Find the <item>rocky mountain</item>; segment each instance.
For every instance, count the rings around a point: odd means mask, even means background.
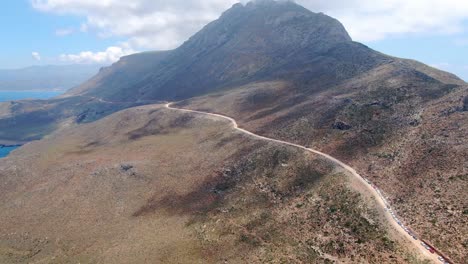
[[[79,85],[98,73],[101,66],[99,65],[49,65],[47,66],[34,66],[20,69],[0,70],[0,90],[19,90],[67,90]]]
[[[295,91],[292,95],[310,94],[340,86],[353,78],[380,68],[389,68],[388,75],[401,79],[408,78],[418,80],[423,86],[427,83],[429,87],[444,85],[453,86],[465,84],[455,76],[413,61],[399,59],[379,53],[359,43],[353,42],[342,25],[337,20],[320,13],[314,13],[290,1],[257,1],[244,5],[238,4],[229,9],[217,20],[209,24],[178,48],[172,51],[143,53],[125,57],[110,67],[102,69],[95,77],[70,91],[58,101],[48,102],[18,102],[0,105],[0,116],[5,117],[0,122],[0,140],[25,141],[38,138],[55,129],[65,120],[74,119],[86,122],[96,120],[111,113],[109,110],[101,111],[100,106],[117,110],[122,109],[130,104],[138,104],[164,100],[175,101],[212,92],[231,89],[254,82],[280,80],[293,84]],[[41,129],[32,138],[29,129],[35,130],[30,120],[39,115]],[[95,99],[96,105],[87,106],[90,99]],[[47,118],[41,118],[46,108]],[[28,127],[28,132],[18,128],[22,127]]]
[[[115,88],[107,83],[101,86],[90,86],[86,84],[71,92],[75,95],[77,90],[82,94],[89,94],[119,101],[123,99],[129,100],[146,99],[166,99],[171,100],[188,97],[258,79],[279,77],[286,70],[295,71],[290,67],[295,67],[327,52],[340,52],[333,49],[344,49],[349,45],[354,45],[344,28],[338,21],[325,15],[313,13],[298,5],[288,2],[282,3],[250,3],[245,6],[241,4],[235,5],[218,19],[208,25],[175,50],[168,53],[168,55],[152,68],[150,73],[140,79],[138,85],[130,87]],[[293,61],[298,65],[288,65]],[[115,79],[109,78],[110,84]]]
[[[455,76],[420,63],[383,54],[351,40],[343,26],[336,20],[323,14],[315,13],[289,1],[257,1],[244,5],[235,5],[175,50],[131,55],[102,70],[91,80],[71,90],[64,97],[45,101],[24,101],[0,104],[0,140],[27,141],[39,138],[57,129],[73,135],[73,126],[94,121],[128,107],[162,101],[180,101],[178,105],[188,108],[225,114],[238,120],[241,126],[257,133],[322,150],[345,161],[382,188],[405,222],[459,263],[466,258],[467,210],[466,198],[468,162],[468,105],[468,85]],[[82,135],[71,150],[58,148],[56,154],[79,153],[83,159],[91,149],[105,152],[106,148],[100,149],[100,141],[107,141],[123,133],[117,129],[105,132],[106,125],[97,122],[103,140],[84,140]],[[134,139],[138,141],[141,136],[159,135],[158,117],[153,115],[146,125],[135,125]],[[353,259],[340,253],[345,247],[322,243],[326,254]],[[120,112],[111,117],[123,129],[128,121],[138,116],[138,110],[119,122]],[[393,251],[382,244],[386,256],[372,260],[388,262]],[[176,206],[184,199],[177,195],[170,204]],[[167,126],[186,123],[176,118]],[[236,157],[231,164],[245,164]],[[276,192],[261,185],[260,190]],[[65,140],[50,143],[57,147]],[[205,243],[211,239],[204,233]],[[36,145],[39,151],[45,147]],[[151,205],[141,212],[155,207]],[[400,259],[396,262],[410,262]]]
[[[174,101],[200,95],[211,92],[235,88],[252,82],[278,80],[283,80],[294,84],[298,92],[311,94],[320,90],[326,90],[341,84],[355,77],[384,65],[395,67],[393,73],[427,81],[440,82],[449,85],[460,85],[465,83],[455,76],[429,67],[413,61],[399,59],[376,52],[361,44],[352,41],[344,28],[337,20],[320,13],[314,13],[298,5],[288,1],[257,1],[245,5],[237,4],[227,11],[217,20],[209,24],[178,48],[172,51],[143,53],[125,57],[113,65],[100,71],[95,77],[67,93],[60,104],[40,103],[34,107],[30,106],[31,102],[17,102],[13,105],[2,104],[0,116],[7,116],[6,120],[0,121],[0,126],[6,133],[12,123],[33,128],[29,123],[34,115],[40,115],[46,105],[54,107],[48,107],[48,118],[40,122],[45,129],[34,138],[38,137],[58,127],[60,122],[80,116],[87,116],[78,120],[93,121],[111,113],[107,111],[100,111],[99,106],[63,108],[62,105],[69,105],[76,101],[80,101],[82,106],[91,98],[100,98],[113,103],[112,108],[118,110],[120,103],[130,104],[166,100]],[[32,139],[20,129],[15,129],[13,133],[19,142]],[[6,135],[0,135],[0,140],[5,139]],[[10,120],[15,115],[22,117]],[[10,141],[15,139],[8,135]]]
[[[384,64],[388,64],[399,60],[374,51],[359,43],[353,42],[340,22],[321,13],[314,13],[292,2],[261,1],[245,5],[237,4],[227,11],[217,20],[208,25],[175,50],[163,54],[164,58],[153,60],[154,64],[150,71],[138,78],[139,83],[130,85],[113,86],[116,79],[111,76],[106,80],[104,75],[100,85],[93,85],[93,82],[85,84],[72,91],[70,95],[80,94],[96,96],[115,101],[144,99],[177,100],[237,86],[254,81],[282,79],[286,79],[297,82],[301,85],[305,83],[315,84],[314,89],[324,89]],[[410,71],[433,74],[449,83],[461,84],[465,83],[456,77],[414,62],[406,61],[400,64]],[[115,72],[120,72],[118,65]]]

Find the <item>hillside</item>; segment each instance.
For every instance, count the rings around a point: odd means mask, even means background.
[[[120,110],[130,107],[143,104],[143,102],[113,103],[104,103],[94,98],[88,97],[73,97],[71,98],[57,98],[46,100],[26,100],[0,103],[0,144],[21,144],[40,139],[58,129],[69,126],[73,124],[80,124],[96,120]]]
[[[362,80],[355,80],[356,89],[345,88],[341,93],[337,90],[320,92],[309,97],[295,95],[291,91],[297,88],[290,83],[278,82],[257,83],[226,92],[188,100],[177,105],[186,108],[224,114],[235,118],[244,127],[260,134],[316,148],[348,162],[360,172],[381,187],[390,198],[410,225],[419,233],[430,239],[440,248],[461,260],[465,257],[466,219],[467,198],[464,190],[468,187],[466,180],[468,149],[467,139],[468,131],[466,104],[468,96],[468,87],[456,87],[444,92],[439,98],[425,98],[421,95],[409,94],[417,90],[417,85],[411,86],[410,92],[403,87],[412,82],[408,80],[398,87],[383,86],[379,89]],[[424,86],[420,90],[427,93],[428,87]]]
[[[168,158],[148,155],[162,148],[168,156],[171,140],[166,144],[149,141],[139,145],[143,136],[157,128],[164,111],[140,116],[131,111],[112,114],[128,107],[164,101],[178,101],[177,106],[226,115],[236,119],[242,127],[259,134],[315,148],[347,162],[382,189],[407,225],[429,240],[459,264],[467,257],[467,226],[468,118],[468,85],[456,76],[414,61],[389,56],[352,41],[340,22],[323,14],[311,12],[292,2],[259,1],[243,5],[235,5],[175,50],[131,55],[102,70],[91,80],[71,90],[64,97],[43,101],[24,101],[0,104],[0,141],[27,141],[39,139],[57,129],[69,132],[25,146],[7,161],[17,165],[23,155],[43,152],[47,144],[57,146],[56,159],[67,158],[62,172],[76,171],[75,160],[98,160],[99,155],[110,156],[103,166],[118,169],[118,164],[126,161],[114,160],[113,155],[122,159],[135,155],[134,162],[159,163],[157,167],[148,166],[144,174],[155,178],[161,166],[168,170],[181,165]],[[262,158],[276,148],[266,150],[247,141],[236,139],[231,155],[221,153],[227,149],[217,140],[214,127],[210,137],[205,137],[206,141],[195,140],[190,144],[191,154],[199,159],[212,154],[212,167],[198,167],[185,159],[182,167],[200,174],[219,170],[228,177],[243,177],[248,174],[262,191],[266,182],[279,185],[267,190],[281,197],[278,207],[271,211],[272,224],[251,224],[258,235],[242,236],[242,240],[254,246],[266,246],[245,258],[253,262],[268,259],[267,253],[289,255],[292,249],[289,243],[304,245],[299,226],[313,224],[301,217],[314,212],[318,222],[311,230],[317,231],[333,218],[332,225],[342,231],[348,211],[335,219],[325,208],[331,208],[330,200],[321,197],[322,187],[312,190],[309,206],[289,204],[283,195],[283,177],[298,175],[298,171],[282,175]],[[340,235],[328,230],[323,236],[330,238],[329,244],[312,235],[309,242],[321,252],[342,259],[359,258],[366,247],[376,252],[368,262],[404,262],[405,254],[394,254],[397,248],[389,248],[387,240],[374,233],[370,238],[385,241],[385,246],[375,241],[356,246],[361,239],[352,234],[346,240],[350,246],[330,243]],[[215,248],[211,251],[193,250],[217,259],[219,251],[241,249],[227,241],[219,242],[215,218],[223,225],[230,225],[228,219],[234,219],[243,226],[247,220],[236,214],[252,208],[244,204],[254,198],[236,200],[253,186],[245,187],[242,192],[223,198],[227,204],[240,202],[244,208],[225,218],[214,212],[207,213],[204,223],[212,229],[196,225],[197,237],[203,237],[203,245]],[[164,204],[176,211],[198,208],[199,204],[190,204],[191,197],[177,196]],[[353,196],[339,187],[342,183],[329,183],[327,196],[353,200]],[[262,226],[271,227],[275,238],[289,237],[293,240],[269,243]],[[37,174],[32,182],[41,191],[41,178],[50,168],[51,160],[43,163],[44,171]],[[126,183],[119,183],[102,194],[109,195],[119,188],[129,188]],[[188,121],[184,129],[200,129],[199,137],[206,129]],[[145,214],[161,204],[150,204],[140,211]],[[285,207],[287,213],[297,210],[295,216],[280,214]],[[252,210],[252,215],[261,218],[263,211]],[[318,174],[326,174],[327,181],[331,179],[328,168]],[[290,152],[281,148],[275,158]],[[238,173],[235,167],[253,165]],[[55,188],[51,188],[41,194],[48,197]],[[303,195],[295,193],[291,199],[304,199]],[[163,135],[171,137],[175,131],[164,131]],[[292,224],[284,228],[278,228],[280,222]],[[221,236],[229,236],[232,225]],[[64,155],[67,151],[85,156]],[[229,172],[218,166],[227,163]],[[175,177],[183,175],[177,172],[167,172]],[[203,144],[215,144],[202,150]],[[74,133],[78,133],[80,139],[74,139]],[[349,226],[358,223],[350,219]],[[72,188],[64,181],[64,188]],[[72,151],[58,146],[69,146]],[[15,208],[7,211],[14,215]],[[111,148],[107,142],[115,142]],[[141,157],[136,149],[143,151]],[[60,214],[51,209],[51,214]],[[321,164],[313,163],[314,168]]]
[[[138,87],[142,79],[143,79],[153,71],[160,63],[165,58],[172,52],[166,51],[164,52],[146,52],[123,57],[119,61],[108,67],[101,69],[98,74],[89,80],[74,88],[67,92],[65,96],[74,96],[82,94],[90,90],[98,90],[104,92],[120,93],[121,97],[118,101],[133,101],[131,98],[135,92],[134,87]]]
[[[384,263],[419,263],[415,251],[386,226],[380,216],[382,211],[359,188],[348,175],[328,161],[298,149],[255,139],[234,131],[227,122],[198,115],[180,113],[155,105],[124,110],[94,123],[65,129],[41,141],[28,144],[0,162],[0,223],[0,263],[181,263],[280,263],[329,263],[333,261]]]
[[[101,66],[99,65],[50,65],[46,66],[35,66],[19,69],[4,69],[0,70],[0,90],[18,91],[33,90],[62,90],[64,91],[79,85],[98,73]]]
[[[181,107],[224,114],[235,118],[244,127],[260,134],[316,148],[348,162],[383,189],[397,207],[399,212],[416,231],[458,260],[465,259],[466,237],[468,231],[466,227],[466,200],[468,152],[468,131],[467,114],[468,86],[454,86],[437,82],[431,86],[403,72],[400,82],[394,72],[388,75],[389,68],[382,68],[350,81],[347,85],[309,95],[305,94],[299,95],[292,93],[298,88],[290,82],[260,82],[229,91],[192,99],[179,103]]]

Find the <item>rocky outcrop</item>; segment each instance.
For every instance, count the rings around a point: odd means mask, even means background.
[[[333,129],[342,130],[348,130],[352,128],[352,126],[342,121],[336,121],[332,126]]]
[[[462,106],[461,110],[462,108],[462,111],[468,111],[468,96],[467,96],[465,97],[464,97]]]

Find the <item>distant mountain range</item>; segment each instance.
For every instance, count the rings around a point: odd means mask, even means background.
[[[38,66],[34,66],[18,69],[0,69],[0,90],[22,91],[27,90],[67,90],[82,83],[90,78],[94,75],[97,74],[102,65],[83,65],[76,64],[72,65],[58,65]]]

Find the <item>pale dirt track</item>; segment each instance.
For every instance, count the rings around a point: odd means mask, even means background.
[[[397,231],[400,237],[406,240],[408,246],[411,246],[414,250],[418,250],[420,256],[430,260],[435,263],[442,263],[437,259],[439,255],[431,253],[421,245],[421,241],[413,239],[394,219],[390,213],[390,211],[386,209],[386,205],[383,199],[375,189],[354,169],[341,161],[329,155],[316,150],[312,149],[296,144],[280,140],[270,138],[256,134],[239,127],[236,121],[232,118],[227,116],[205,112],[171,107],[173,103],[169,103],[164,106],[168,109],[191,113],[206,115],[223,119],[230,121],[235,129],[252,137],[268,141],[291,146],[310,152],[323,157],[329,160],[343,168],[347,172],[354,176],[364,188],[360,188],[368,191],[373,197],[380,207],[382,213],[387,221],[395,231]]]

